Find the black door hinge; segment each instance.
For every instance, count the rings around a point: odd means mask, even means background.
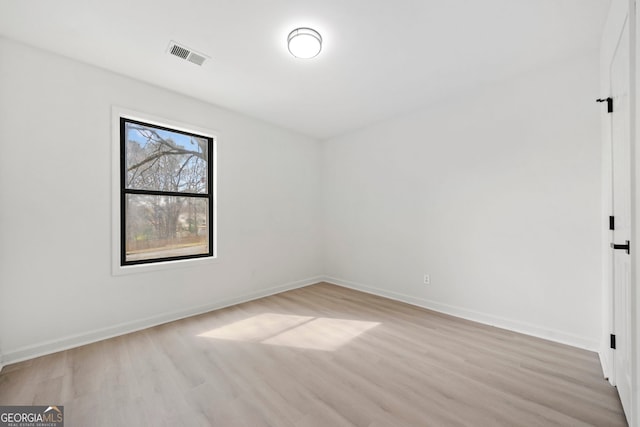
[[[610,337],[610,348],[612,349],[616,349],[616,336],[615,334],[611,334]]]
[[[614,216],[609,216],[609,230],[615,230],[615,221]]]
[[[607,102],[607,111],[608,113],[612,113],[613,111],[613,98],[609,97],[605,98],[597,99],[596,102]]]

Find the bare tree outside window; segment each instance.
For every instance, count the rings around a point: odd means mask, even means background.
[[[213,138],[189,133],[127,119],[121,118],[120,128],[121,136],[121,162],[122,264],[136,264],[213,255],[212,246],[212,160]]]

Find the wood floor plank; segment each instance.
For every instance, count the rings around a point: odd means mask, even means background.
[[[450,316],[325,283],[310,286],[5,367],[0,374],[0,404],[63,404],[69,426],[92,426],[113,425],[325,427],[450,426],[626,426],[617,391],[603,379],[598,357],[595,353]]]

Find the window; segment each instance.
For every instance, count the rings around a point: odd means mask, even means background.
[[[214,137],[207,136],[122,117],[120,118],[120,265],[124,266],[214,256],[214,160]]]

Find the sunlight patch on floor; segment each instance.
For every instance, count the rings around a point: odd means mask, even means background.
[[[372,322],[320,317],[289,315],[270,313],[264,313],[237,322],[199,334],[199,337],[249,342],[257,342],[265,344],[328,351],[333,351],[365,332],[379,325],[379,322]]]

